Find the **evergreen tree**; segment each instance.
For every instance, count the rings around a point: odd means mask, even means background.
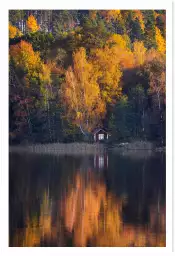
[[[156,24],[155,19],[154,11],[152,10],[145,10],[147,11],[142,11],[144,16],[145,24],[145,34],[144,39],[145,47],[149,49],[153,47],[154,48],[156,48],[156,42],[155,35],[156,37],[155,24]]]

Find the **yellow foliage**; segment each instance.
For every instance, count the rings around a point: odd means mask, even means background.
[[[37,23],[36,18],[32,15],[31,14],[28,18],[27,23],[26,22],[28,30],[31,32],[37,32],[39,29],[39,25]]]
[[[160,53],[165,54],[166,48],[166,44],[165,40],[161,34],[160,29],[156,27],[156,36],[157,48]]]
[[[99,86],[97,82],[98,74],[91,63],[88,62],[86,58],[86,52],[84,48],[80,48],[78,51],[74,52],[73,57],[73,67],[69,67],[65,74],[65,83],[63,83],[60,91],[66,111],[68,120],[72,120],[74,124],[83,126],[85,130],[90,130],[94,128],[105,113],[105,106],[101,99],[100,94],[100,90]]]
[[[143,65],[144,61],[145,61],[146,49],[144,46],[144,43],[142,42],[136,41],[135,43],[134,41],[133,48],[133,52],[135,61],[135,65],[138,66]]]
[[[16,37],[18,37],[22,36],[22,32],[16,27],[10,24],[9,25],[9,38],[12,39]]]
[[[128,43],[129,40],[127,35],[119,36],[121,35],[117,35],[113,37],[112,38],[113,42],[115,42],[111,48],[111,60],[113,59],[114,62],[118,62],[119,64],[120,69],[123,70],[129,68],[133,68],[134,66],[134,56],[130,49],[127,47]]]
[[[155,11],[154,10],[154,15],[156,19],[160,14]]]
[[[42,82],[43,81],[46,85],[46,83],[49,84],[51,83],[50,73],[50,69],[48,65],[42,63],[40,68],[41,70],[39,74],[39,76]]]
[[[100,12],[104,18],[105,18],[107,22],[109,22],[113,20],[121,20],[121,15],[120,10],[103,10],[105,11],[100,11]]]
[[[10,46],[10,55],[13,60],[14,60],[16,65],[22,68],[27,70],[29,72],[35,71],[40,66],[41,60],[38,52],[34,52],[31,44],[27,42],[22,40],[21,42],[15,45]]]
[[[109,44],[115,44],[119,46],[120,48],[125,49],[127,48],[127,43],[124,37],[124,36],[118,34],[114,34],[107,40],[107,44],[111,45]]]
[[[17,67],[19,67],[25,71],[27,72],[27,78],[30,78],[32,75],[33,77],[37,76],[37,70],[38,72],[40,67],[41,61],[39,55],[40,54],[36,52],[36,53],[34,52],[31,44],[24,41],[21,41],[21,42],[13,46],[10,46],[10,55],[11,57],[14,61]]]
[[[25,71],[26,75],[25,77],[26,85],[29,86],[30,84],[30,79],[33,78],[39,78],[42,83],[46,84],[51,82],[50,75],[50,69],[49,65],[43,64],[43,63],[40,57],[39,52],[34,52],[33,48],[31,44],[27,42],[22,40],[21,42],[15,45],[10,46],[10,56],[13,60],[15,63],[16,67],[20,68]]]
[[[92,62],[94,66],[94,69],[99,73],[99,77],[98,80],[101,88],[101,92],[102,96],[106,103],[107,102],[111,102],[113,97],[116,99],[116,97],[120,95],[121,91],[119,84],[122,73],[120,69],[119,60],[116,55],[115,51],[115,47],[109,48],[110,47],[106,47],[103,49],[97,49],[91,52],[92,56]]]

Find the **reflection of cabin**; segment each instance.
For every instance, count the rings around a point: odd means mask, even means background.
[[[108,132],[101,128],[97,128],[99,129],[95,129],[93,132],[94,140],[96,142],[107,140],[108,140],[108,135],[109,137]]]
[[[106,154],[98,154],[100,155],[95,155],[94,158],[94,168],[100,169],[103,168],[108,168],[108,155]]]

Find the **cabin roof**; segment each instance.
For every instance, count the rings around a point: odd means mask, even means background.
[[[105,133],[109,133],[107,131],[102,128],[97,128],[92,132],[95,136],[95,134],[101,131],[103,131]]]

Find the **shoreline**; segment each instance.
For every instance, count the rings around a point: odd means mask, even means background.
[[[23,146],[25,145],[11,146],[9,148],[9,152],[16,152],[35,153],[45,153],[49,154],[66,155],[76,155],[87,154],[91,155],[99,153],[105,153],[106,151],[106,147],[102,144],[98,144],[78,143],[53,143],[51,144],[41,144],[29,145]]]
[[[138,142],[122,143],[110,145],[106,144],[98,143],[79,143],[76,142],[72,143],[56,143],[44,144],[22,145],[10,145],[9,148],[9,152],[13,152],[34,153],[41,153],[63,155],[78,155],[87,154],[85,155],[103,154],[109,152],[118,153],[122,153],[123,155],[136,154],[139,152],[142,153],[150,154],[158,152],[166,152],[166,148],[164,147],[155,147],[153,143],[149,142]]]

